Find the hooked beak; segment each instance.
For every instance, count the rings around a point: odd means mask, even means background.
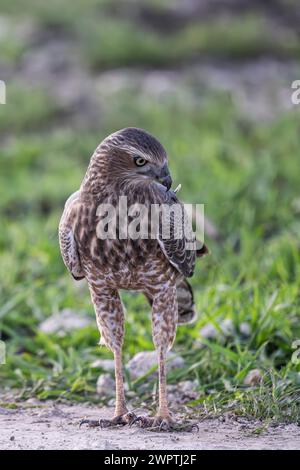
[[[172,180],[170,175],[166,175],[168,176],[160,177],[158,180],[161,184],[167,188],[167,191],[171,188],[172,184]]]
[[[161,169],[160,173],[157,178],[159,182],[160,183],[167,188],[167,191],[171,188],[172,184],[172,178],[171,178],[167,164],[165,164]]]
[[[167,191],[169,191],[172,185],[172,178],[171,178],[167,164],[166,163],[163,167],[159,168],[158,167],[153,165],[149,165],[144,171],[143,167],[138,173],[146,176],[152,180],[154,179],[155,180],[165,187]]]

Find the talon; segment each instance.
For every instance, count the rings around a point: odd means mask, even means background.
[[[162,420],[159,426],[159,431],[168,431],[170,428],[170,423],[168,421],[164,420]]]
[[[191,424],[183,423],[177,423],[172,420],[172,418],[164,418],[160,416],[152,417],[142,416],[138,416],[130,423],[130,427],[131,426],[136,423],[141,423],[138,425],[142,428],[146,428],[150,431],[167,432],[192,432],[194,429],[199,430],[198,423]]]
[[[79,424],[79,429],[83,424],[87,424],[88,426],[93,428],[98,427],[104,428],[116,426],[119,426],[132,425],[134,421],[135,423],[136,417],[135,413],[129,412],[122,415],[116,416],[110,420],[109,419],[105,419],[95,420],[85,419],[81,420]]]
[[[109,427],[114,425],[113,420],[100,419],[99,422],[99,424],[101,428],[102,429],[106,427]]]
[[[136,416],[129,424],[130,428],[131,427],[136,423],[139,422],[143,423],[143,417],[139,416]]]
[[[129,426],[131,426],[133,422],[134,422],[137,417],[136,416],[133,412],[129,412],[123,417],[126,422]]]
[[[101,426],[100,422],[101,421],[97,420],[84,419],[80,421],[79,426],[79,430],[83,424],[87,424],[89,428],[90,427],[93,427],[91,428]]]

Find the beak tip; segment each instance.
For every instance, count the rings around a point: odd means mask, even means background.
[[[172,180],[170,176],[165,176],[167,177],[162,178],[159,180],[162,185],[166,187],[167,191],[169,191],[172,185]]]

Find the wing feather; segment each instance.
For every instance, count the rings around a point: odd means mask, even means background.
[[[78,198],[79,192],[76,192],[68,199],[65,205],[64,211],[61,218],[59,226],[59,241],[61,254],[65,265],[75,280],[79,280],[85,278],[82,268],[78,251],[76,242],[73,231],[72,224],[73,220],[76,215],[76,205]]]
[[[153,194],[153,198],[155,202],[160,204],[162,209],[162,216],[160,219],[158,234],[158,241],[161,249],[169,261],[180,273],[186,277],[192,276],[194,271],[197,252],[196,238],[187,214],[182,203],[178,200],[174,191],[168,191],[162,186],[156,183],[152,186]]]

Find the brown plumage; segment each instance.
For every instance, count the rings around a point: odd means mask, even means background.
[[[98,208],[100,204],[109,204],[117,208],[121,197],[127,196],[128,207],[133,204],[142,204],[150,208],[151,204],[163,204],[168,207],[179,203],[175,193],[170,188],[172,183],[167,164],[167,155],[162,145],[153,137],[145,131],[135,128],[126,128],[107,137],[98,147],[93,155],[79,191],[73,194],[66,203],[59,227],[59,237],[62,256],[66,266],[74,278],[87,280],[95,310],[102,343],[114,353],[116,381],[116,403],[115,418],[105,424],[117,423],[124,424],[136,420],[135,416],[127,410],[123,386],[121,355],[124,335],[124,313],[118,290],[123,289],[143,291],[152,306],[152,328],[154,345],[158,353],[159,373],[159,406],[156,418],[137,418],[141,426],[160,424],[169,426],[172,421],[168,409],[166,389],[165,362],[167,350],[171,347],[175,337],[177,323],[187,323],[195,319],[195,313],[192,289],[185,278],[193,274],[196,256],[201,256],[207,252],[205,244],[196,251],[194,236],[187,231],[188,235],[178,239],[174,236],[179,226],[187,227],[182,217],[171,217],[170,237],[165,237],[161,223],[154,239],[134,239],[121,237],[122,221],[117,222],[115,239],[100,239],[97,233],[97,225],[100,219]]]

